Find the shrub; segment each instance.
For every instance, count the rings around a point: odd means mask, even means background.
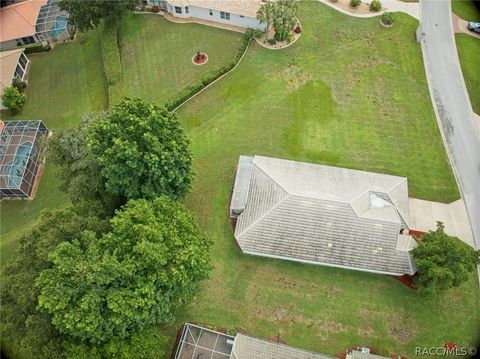
[[[151,9],[152,12],[155,13],[159,13],[160,11],[160,7],[157,5],[153,5]]]
[[[16,88],[21,92],[23,93],[24,92],[27,85],[26,82],[19,80],[21,79],[15,78],[14,79],[12,82],[12,86]]]
[[[124,97],[124,93],[121,68],[121,61],[117,43],[118,40],[117,35],[117,27],[113,24],[105,24],[102,36],[102,54],[104,69],[108,87],[108,97],[110,106],[118,103],[120,99]]]
[[[361,0],[350,0],[350,6],[354,8],[356,8],[360,6],[361,2]]]
[[[48,44],[44,46],[41,44],[34,44],[23,47],[25,48],[25,49],[24,53],[27,54],[35,53],[44,52],[50,51],[51,47],[49,44]]]
[[[296,34],[300,34],[302,31],[301,27],[298,25],[297,25],[294,31],[295,31]]]
[[[5,107],[13,114],[20,112],[25,102],[26,96],[24,93],[20,92],[18,88],[12,86],[5,88],[4,93],[2,97],[2,102]]]
[[[261,36],[265,33],[260,30],[256,30],[254,35],[256,39],[257,38],[263,37]]]
[[[276,43],[276,39],[274,38],[270,38],[272,39],[268,39],[267,42],[271,45],[275,45]]]
[[[381,2],[378,0],[372,0],[372,2],[370,4],[370,11],[372,11],[376,12],[381,10],[382,6]]]
[[[390,12],[384,12],[381,17],[381,22],[385,25],[392,25],[394,22],[393,14]]]

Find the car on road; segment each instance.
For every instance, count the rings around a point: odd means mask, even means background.
[[[469,22],[467,26],[468,30],[478,33],[480,33],[480,23],[473,22]]]

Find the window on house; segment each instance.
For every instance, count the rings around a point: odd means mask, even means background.
[[[230,13],[221,11],[220,14],[221,19],[228,20],[230,20]]]
[[[22,53],[19,59],[19,62],[21,66],[25,69],[28,61],[25,55]]]
[[[14,78],[15,77],[21,80],[23,78],[24,72],[22,68],[18,65],[17,66],[15,72]]]
[[[175,13],[180,14],[182,14],[182,8],[177,6],[175,6]]]
[[[209,13],[210,14],[208,15],[213,16],[213,12],[210,8]]]
[[[189,14],[189,8],[187,5],[185,8],[185,13],[188,14]]]
[[[30,36],[29,37],[25,37],[21,39],[21,40],[24,45],[31,44],[35,43],[36,42],[34,38],[35,37]]]
[[[244,18],[244,16],[242,15],[240,15],[240,18]]]

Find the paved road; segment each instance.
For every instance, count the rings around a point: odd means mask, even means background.
[[[420,27],[417,33],[420,37],[428,82],[432,99],[444,142],[458,182],[468,213],[476,247],[480,249],[480,128],[474,116],[459,63],[453,32],[451,9],[451,3],[447,0],[420,0]]]

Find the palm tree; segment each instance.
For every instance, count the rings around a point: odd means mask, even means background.
[[[257,20],[259,20],[261,24],[266,22],[266,29],[267,39],[270,28],[271,23],[274,21],[275,9],[275,4],[269,1],[268,1],[264,3],[263,3],[257,12]]]
[[[275,28],[275,38],[279,41],[283,41],[288,39],[291,35],[295,27],[296,23],[296,14],[299,6],[297,0],[278,0],[275,4],[275,11],[273,23]]]

